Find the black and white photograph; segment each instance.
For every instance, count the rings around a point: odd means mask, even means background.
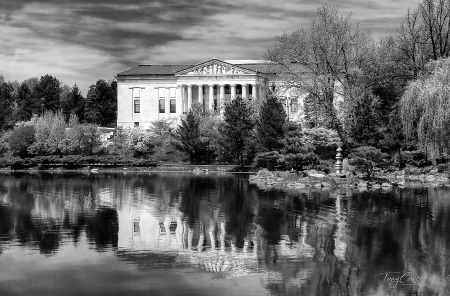
[[[450,0],[102,0],[0,0],[0,296],[230,296],[336,296],[432,296],[450,295]]]

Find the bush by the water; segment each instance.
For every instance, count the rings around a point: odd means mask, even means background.
[[[368,178],[372,176],[375,169],[382,167],[386,164],[386,160],[389,156],[385,153],[382,153],[380,149],[370,146],[363,146],[355,149],[349,156],[349,163],[357,168],[358,170],[366,173]]]

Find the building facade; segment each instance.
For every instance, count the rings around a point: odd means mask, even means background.
[[[138,126],[145,128],[149,127],[154,120],[169,119],[179,123],[181,115],[185,114],[194,103],[200,103],[205,109],[220,112],[224,102],[239,96],[249,99],[261,101],[265,99],[274,74],[272,65],[265,61],[249,60],[222,61],[217,59],[213,59],[196,65],[141,65],[117,74],[118,107],[117,126],[129,127]],[[294,97],[290,96],[289,92],[285,92],[280,100],[285,105],[286,111],[293,114],[298,112],[299,108],[291,107],[299,103]]]

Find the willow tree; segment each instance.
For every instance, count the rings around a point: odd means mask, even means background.
[[[400,102],[400,107],[401,117],[405,133],[408,138],[413,138],[417,137],[419,147],[423,150],[427,151],[432,158],[445,156],[448,157],[450,150],[450,58],[430,62],[427,66],[428,68],[425,74],[408,84]]]
[[[274,67],[280,81],[284,81],[286,88],[294,89],[300,94],[308,94],[321,104],[320,108],[325,112],[333,127],[344,142],[346,137],[342,124],[339,119],[335,102],[338,97],[346,97],[350,92],[346,89],[357,81],[356,76],[369,41],[366,33],[361,30],[358,25],[352,23],[349,17],[340,16],[336,7],[325,5],[317,10],[318,15],[309,28],[297,30],[291,33],[286,33],[276,38],[275,45],[266,52],[265,58],[273,63]]]

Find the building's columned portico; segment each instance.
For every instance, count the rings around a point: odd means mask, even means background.
[[[193,104],[202,104],[204,109],[222,113],[224,103],[239,96],[251,100],[263,101],[266,95],[265,90],[268,84],[268,73],[263,71],[269,67],[267,63],[258,63],[234,64],[214,59],[209,61],[195,65],[143,65],[118,74],[118,126],[150,126],[153,121],[163,119],[179,121],[181,116],[187,113]]]

